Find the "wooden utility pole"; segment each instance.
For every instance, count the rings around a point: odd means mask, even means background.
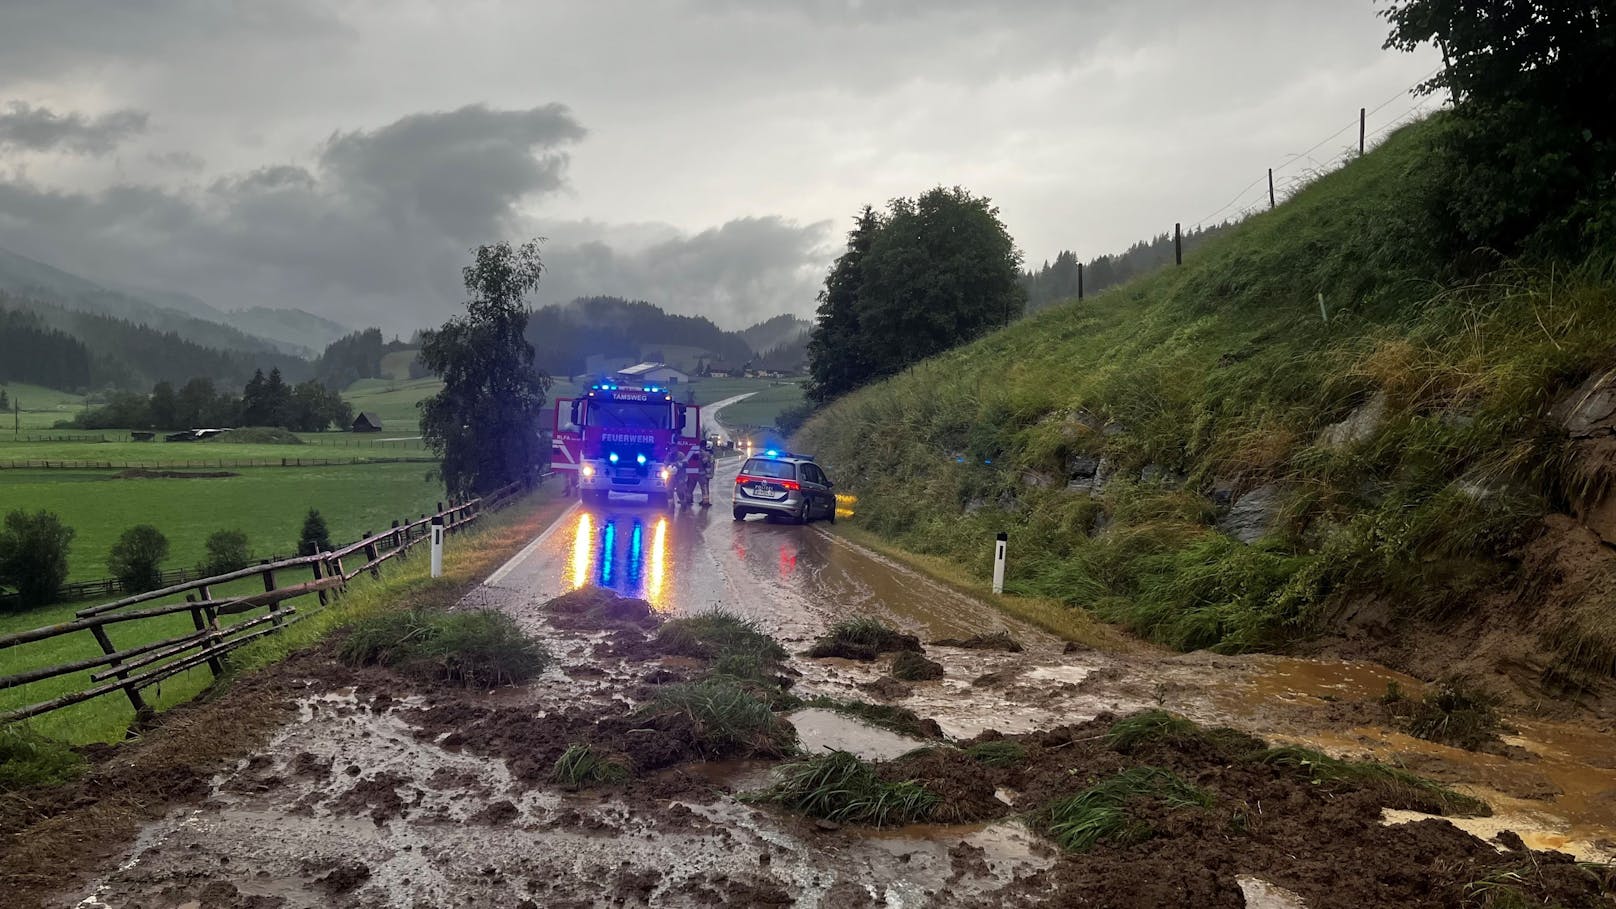
[[[1366,127],[1366,108],[1360,108],[1360,123],[1359,154],[1361,158],[1365,153]]]
[[[1082,262],[1077,263],[1077,299],[1081,302],[1084,298],[1084,266]]]
[[[1273,168],[1268,168],[1268,191],[1270,202],[1271,211],[1275,206],[1275,193],[1273,175]]]
[[[1182,240],[1181,223],[1175,223],[1174,237],[1175,253],[1175,264],[1181,267],[1183,258],[1182,251]]]

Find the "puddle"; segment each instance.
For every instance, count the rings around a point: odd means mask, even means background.
[[[810,708],[790,713],[786,717],[796,729],[804,749],[810,753],[838,750],[852,753],[866,760],[890,760],[929,743],[866,724],[828,709]]]

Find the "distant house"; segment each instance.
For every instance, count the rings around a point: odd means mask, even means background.
[[[645,362],[619,370],[616,377],[621,381],[658,385],[670,385],[688,383],[690,376],[686,373],[660,362]]]
[[[356,416],[352,425],[352,432],[381,432],[383,427],[382,422],[378,414],[374,412],[361,412]]]
[[[739,368],[722,361],[714,361],[706,365],[707,369],[706,376],[712,378],[730,378],[738,374]]]

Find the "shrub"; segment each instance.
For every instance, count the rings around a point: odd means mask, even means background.
[[[553,660],[541,643],[525,633],[508,614],[495,610],[447,611],[432,609],[417,609],[402,613],[384,613],[367,618],[353,626],[339,653],[349,665],[380,665],[394,667],[414,675],[463,687],[484,687],[522,682],[541,673]]]
[[[67,557],[74,530],[63,525],[55,514],[42,510],[31,515],[21,509],[7,513],[0,535],[0,583],[18,590],[21,607],[51,603],[55,598],[68,573]]]
[[[130,528],[124,532],[108,554],[107,565],[109,572],[118,579],[126,592],[137,593],[152,590],[161,586],[161,564],[168,556],[169,544],[165,536],[152,525],[142,524]]]
[[[311,508],[307,514],[301,532],[298,547],[299,555],[313,555],[333,548],[326,522],[318,510]]]
[[[252,562],[247,535],[241,530],[220,530],[210,535],[205,544],[207,557],[201,569],[206,576],[219,575],[245,568]]]
[[[914,781],[890,782],[881,779],[870,764],[847,752],[832,751],[782,768],[781,782],[760,796],[758,800],[776,803],[788,809],[835,822],[882,826],[915,823],[927,820],[942,799]]]

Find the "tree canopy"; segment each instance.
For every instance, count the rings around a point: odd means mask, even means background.
[[[1021,256],[991,201],[960,188],[937,187],[917,197],[894,199],[880,215],[868,206],[858,215],[845,252],[832,267],[827,276],[809,346],[811,398],[820,403],[972,339],[1021,315],[1027,297],[1021,282]]]
[[[523,336],[531,313],[523,299],[538,285],[543,269],[536,239],[515,248],[504,242],[478,247],[473,264],[465,267],[461,276],[469,294],[466,314],[452,318],[439,329],[423,334],[421,361],[445,382],[442,391],[421,403],[421,432],[427,444],[442,458],[442,476],[449,491],[460,494],[483,493],[528,476],[549,459],[548,442],[542,435],[545,400],[551,383],[548,376],[534,367],[534,349]]]
[[[1452,126],[1444,140],[1442,170],[1448,182],[1443,198],[1446,212],[1467,244],[1488,246],[1510,255],[1521,250],[1575,255],[1616,238],[1616,98],[1616,7],[1608,0],[1395,0],[1383,13],[1392,27],[1385,46],[1409,51],[1428,42],[1442,51],[1444,67],[1419,89],[1426,93],[1449,90],[1455,102]]]

